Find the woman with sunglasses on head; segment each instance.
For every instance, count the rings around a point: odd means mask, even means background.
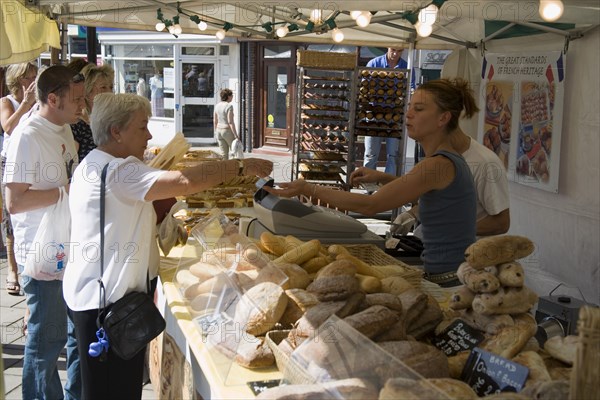
[[[78,145],[78,156],[80,161],[84,159],[87,154],[97,146],[94,143],[91,128],[89,124],[95,96],[100,93],[109,93],[113,92],[114,71],[112,67],[108,65],[97,66],[90,64],[82,68],[81,73],[85,79],[85,98],[86,106],[79,121],[71,126],[74,138]]]
[[[4,139],[1,156],[2,156],[2,171],[0,175],[3,173],[6,159],[6,153],[12,132],[19,123],[20,119],[24,115],[32,108],[36,101],[35,84],[38,68],[35,64],[28,62],[29,63],[14,64],[7,67],[6,74],[6,83],[9,90],[10,94],[0,99],[0,122],[4,135]],[[20,295],[21,288],[18,277],[18,269],[14,251],[14,239],[12,225],[9,214],[4,205],[3,199],[2,229],[5,242],[7,255],[8,271],[6,282],[6,289],[9,294],[14,295]],[[4,185],[2,185],[2,198],[5,199],[5,194]]]
[[[362,173],[377,174],[384,185],[373,196],[329,189],[300,180],[281,184],[281,189],[264,188],[270,192],[288,197],[302,195],[311,196],[338,208],[368,215],[400,207],[407,203],[418,201],[420,206],[419,214],[422,225],[424,250],[422,256],[426,277],[441,286],[448,287],[460,285],[455,273],[464,258],[464,250],[475,241],[476,215],[476,193],[471,172],[463,157],[454,150],[449,136],[458,126],[458,121],[462,111],[468,119],[477,111],[475,100],[467,82],[457,77],[454,81],[445,79],[430,81],[420,86],[413,95],[406,117],[406,127],[409,137],[418,142],[425,149],[426,157],[404,176],[397,178],[383,172],[360,168],[351,175],[351,184],[360,183]]]

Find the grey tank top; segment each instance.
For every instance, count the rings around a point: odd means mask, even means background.
[[[467,247],[476,240],[476,212],[477,208],[476,191],[470,169],[462,156],[446,151],[437,151],[434,156],[442,155],[453,162],[456,171],[454,180],[444,189],[431,191],[419,197],[419,218],[422,224],[422,229],[424,250],[421,256],[426,272],[435,274],[456,271],[458,267],[464,260],[464,253]]]

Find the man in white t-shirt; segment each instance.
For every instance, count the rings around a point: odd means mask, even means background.
[[[6,203],[13,220],[17,263],[21,272],[28,256],[33,258],[37,244],[33,242],[43,216],[49,207],[58,202],[62,186],[68,192],[70,175],[78,162],[75,144],[69,124],[76,122],[85,106],[83,77],[66,67],[58,65],[47,68],[40,74],[37,84],[37,97],[40,104],[39,111],[21,124],[14,130],[8,151],[4,179],[6,183]],[[23,370],[22,398],[26,399],[45,398],[79,399],[81,392],[81,384],[79,376],[79,360],[72,322],[67,317],[67,309],[62,293],[62,276],[58,274],[55,280],[42,280],[40,276],[23,276],[23,286],[30,314],[27,324],[27,337]],[[67,382],[64,395],[56,363],[59,355],[67,344]]]

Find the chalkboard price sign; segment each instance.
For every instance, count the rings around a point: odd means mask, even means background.
[[[472,351],[463,370],[461,379],[473,388],[479,397],[501,392],[517,392],[521,391],[528,376],[529,372],[528,368],[497,355],[476,347]]]
[[[275,380],[271,380],[257,381],[247,382],[247,384],[250,388],[254,394],[256,396],[261,393],[266,389],[278,386],[281,384],[281,380],[277,379]]]
[[[472,328],[463,321],[458,319],[453,322],[439,335],[433,339],[433,344],[448,356],[454,355],[462,351],[474,349],[483,339],[484,335],[477,330]]]

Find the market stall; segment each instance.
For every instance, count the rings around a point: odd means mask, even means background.
[[[524,284],[525,275],[518,261],[533,250],[533,244],[524,237],[506,236],[476,243],[469,249],[468,264],[459,270],[463,287],[457,291],[445,291],[421,279],[419,272],[366,245],[319,245],[313,241],[303,242],[288,236],[262,235],[258,242],[239,233],[221,213],[213,212],[198,224],[186,246],[174,249],[163,261],[160,272],[168,327],[153,355],[157,390],[165,396],[176,387],[183,387],[186,393],[198,392],[204,398],[250,398],[271,387],[263,396],[274,398],[294,392],[347,396],[350,391],[372,398],[396,398],[414,393],[429,393],[439,398],[473,398],[513,389],[534,398],[550,398],[543,393],[553,393],[552,398],[566,398],[587,386],[574,380],[594,377],[576,372],[586,364],[586,354],[576,349],[589,348],[588,354],[596,354],[598,343],[593,337],[557,335],[549,328],[544,339],[539,336],[538,322],[529,311],[539,297]],[[583,306],[579,332],[590,332],[585,323],[594,326],[595,311]],[[512,249],[489,259],[491,245]],[[327,264],[321,263],[322,251],[336,258]],[[503,265],[498,271],[482,268],[491,262]],[[268,248],[280,255],[270,258]],[[493,300],[503,295],[502,304]],[[227,325],[234,320],[239,326]],[[266,251],[258,250],[260,242]]]

